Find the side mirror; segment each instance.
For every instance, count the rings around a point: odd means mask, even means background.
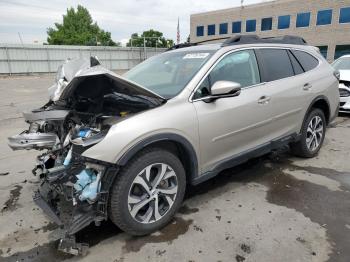
[[[218,81],[214,83],[214,84],[211,88],[211,94],[203,101],[208,103],[216,100],[220,98],[232,97],[237,96],[239,95],[241,90],[241,86],[240,84],[236,82],[226,81]]]

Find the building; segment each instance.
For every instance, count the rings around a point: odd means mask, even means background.
[[[321,52],[330,62],[339,57],[345,54],[350,54],[350,0],[325,1],[319,0],[276,0],[257,4],[195,14],[191,15],[191,19],[190,38],[193,43],[207,40],[234,36],[237,34],[256,34],[262,37],[268,37],[286,35],[295,35],[303,37],[310,44],[319,47]]]

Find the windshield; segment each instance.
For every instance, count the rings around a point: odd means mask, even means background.
[[[332,65],[336,70],[350,70],[350,57],[344,57],[346,58],[341,58],[335,61]]]
[[[199,70],[204,63],[210,58],[214,51],[199,51],[195,52],[185,51],[181,52],[177,51],[178,52],[166,52],[160,55],[152,57],[143,62],[132,69],[124,75],[128,79],[142,86],[167,99],[174,97],[184,89],[187,84]]]

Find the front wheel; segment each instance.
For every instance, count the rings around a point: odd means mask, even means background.
[[[133,235],[144,235],[149,234],[163,227],[170,221],[181,204],[184,196],[186,185],[186,178],[184,169],[180,160],[173,154],[168,151],[161,149],[148,149],[141,153],[127,164],[117,176],[116,180],[112,186],[109,207],[109,215],[112,221],[124,231]]]
[[[315,108],[309,114],[305,120],[302,127],[300,140],[298,142],[291,145],[291,149],[295,155],[302,157],[310,158],[315,156],[319,151],[323,143],[325,137],[326,129],[326,122],[324,114],[322,110]]]

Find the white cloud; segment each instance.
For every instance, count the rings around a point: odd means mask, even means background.
[[[48,27],[52,27],[55,22],[61,22],[63,15],[68,7],[75,7],[80,4],[86,7],[90,12],[93,18],[99,25],[103,29],[111,32],[113,40],[123,42],[134,32],[140,33],[145,30],[152,29],[162,31],[167,38],[176,39],[177,22],[178,16],[180,19],[181,40],[185,40],[189,34],[190,22],[190,14],[206,11],[231,7],[240,5],[241,0],[196,0],[128,0],[122,1],[70,0],[51,0],[47,1],[33,0],[0,0],[0,42],[19,43],[18,32],[20,32],[25,43],[31,43],[35,40],[43,42],[47,39],[46,31]],[[249,4],[259,2],[263,0],[246,0],[244,4]]]

